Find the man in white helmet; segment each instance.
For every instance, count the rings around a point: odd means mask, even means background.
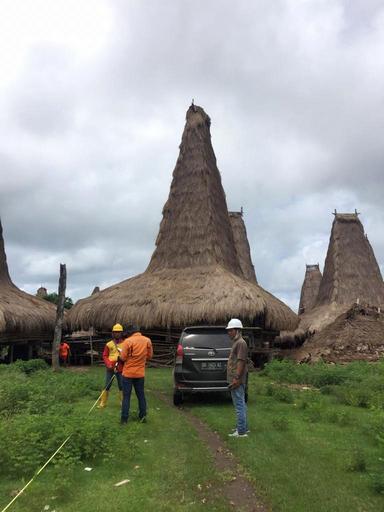
[[[227,379],[231,393],[233,403],[235,408],[237,421],[235,431],[228,436],[232,437],[247,437],[248,428],[247,417],[247,408],[245,400],[245,391],[247,376],[247,369],[248,347],[242,336],[242,322],[238,319],[231,319],[226,328],[229,336],[233,343],[227,366]]]

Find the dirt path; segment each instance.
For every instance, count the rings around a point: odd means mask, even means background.
[[[202,421],[191,413],[181,408],[177,408],[178,412],[186,418],[190,424],[194,427],[205,444],[211,453],[213,457],[214,464],[218,472],[229,474],[229,480],[223,488],[222,491],[232,506],[238,511],[251,512],[270,512],[271,509],[267,507],[257,495],[253,486],[245,475],[243,469],[232,453],[228,449],[221,440],[217,433],[210,430],[208,426]],[[171,400],[164,393],[156,392],[156,396],[168,405],[174,407]],[[246,440],[237,440],[241,442],[246,442]]]

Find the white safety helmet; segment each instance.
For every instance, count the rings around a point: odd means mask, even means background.
[[[226,328],[227,330],[230,329],[242,329],[243,327],[242,322],[238,319],[234,318],[230,320]]]

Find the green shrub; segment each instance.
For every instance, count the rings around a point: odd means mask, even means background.
[[[324,413],[323,406],[320,402],[310,402],[305,409],[305,418],[308,422],[312,423],[316,423],[321,421],[323,417]]]
[[[348,426],[353,424],[354,420],[351,414],[348,411],[335,409],[330,411],[326,414],[326,419],[328,422],[336,424],[340,426]]]
[[[287,388],[275,385],[269,384],[266,387],[266,394],[281,402],[288,403],[293,403],[294,401],[294,396],[292,392]]]
[[[100,457],[107,459],[115,456],[120,437],[120,429],[118,425],[106,423],[102,416],[92,415],[64,416],[60,413],[55,415],[51,413],[40,415],[22,414],[0,424],[0,458],[2,462],[0,469],[0,474],[18,477],[32,475],[54,452],[71,433],[70,439],[55,458],[52,464],[72,467],[73,465]],[[137,449],[137,443],[129,439],[128,445],[133,456]]]
[[[285,431],[289,429],[289,420],[284,416],[281,415],[274,418],[273,418],[272,422],[272,426],[277,430],[281,431]]]
[[[347,463],[346,468],[348,471],[355,472],[365,472],[367,468],[366,459],[365,455],[364,454],[360,449],[356,449],[350,456],[350,458]]]
[[[19,360],[17,360],[14,364],[13,362],[12,368],[16,369],[22,372],[27,374],[31,374],[35,372],[43,370],[47,370],[49,367],[47,363],[44,360],[40,359],[32,359],[27,361]]]
[[[377,494],[384,494],[384,470],[383,472],[377,473],[373,473],[371,476],[371,486],[373,491]]]

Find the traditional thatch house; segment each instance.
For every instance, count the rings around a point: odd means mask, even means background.
[[[229,212],[229,217],[232,229],[235,246],[235,248],[243,276],[249,281],[257,284],[257,281],[254,266],[252,262],[250,248],[244,221],[243,218],[243,209],[239,212]]]
[[[320,285],[322,279],[322,275],[319,268],[319,264],[313,264],[311,265],[306,265],[306,271],[304,281],[301,289],[301,293],[298,314],[301,315],[306,312],[310,311],[314,307],[316,303]]]
[[[54,330],[56,314],[56,309],[54,305],[40,298],[29,294],[16,287],[11,280],[8,269],[4,245],[1,222],[0,223],[0,341],[1,353],[8,360],[12,360],[18,357],[32,357],[34,351],[41,342],[45,340],[52,340]],[[5,355],[6,346],[8,349]]]
[[[43,298],[47,297],[48,293],[46,288],[42,286],[37,290],[36,295],[38,297]]]
[[[179,329],[189,324],[223,324],[232,316],[242,318],[247,324],[258,325],[268,329],[294,329],[297,324],[297,317],[286,305],[256,284],[244,279],[236,250],[220,175],[211,143],[210,119],[202,108],[192,105],[188,110],[179,155],[174,171],[169,197],[163,209],[163,217],[156,243],[156,247],[148,267],[144,273],[103,290],[99,293],[78,302],[71,310],[69,316],[72,327],[86,329],[92,326],[100,330],[108,330],[117,321],[125,324],[135,322],[145,329]]]
[[[313,343],[326,346],[333,344],[337,339],[341,339],[340,329],[346,322],[350,324],[355,322],[354,337],[362,342],[369,342],[367,335],[368,331],[359,327],[366,324],[357,321],[363,310],[376,311],[379,321],[374,323],[379,333],[379,338],[383,323],[380,319],[384,305],[384,283],[372,248],[365,234],[357,213],[351,214],[339,214],[335,212],[335,218],[333,224],[324,270],[315,307],[300,317],[300,327],[315,335],[307,340],[300,351],[300,359],[307,359],[314,347]],[[359,313],[357,315],[354,304],[358,306]],[[370,323],[370,329],[374,324]]]
[[[359,219],[358,213],[346,214],[335,213],[323,274],[319,289],[318,295],[314,309],[301,317],[300,325],[313,331],[319,331],[342,313],[348,310],[353,303],[365,304],[384,308],[384,283],[372,248],[364,231],[363,226]]]

